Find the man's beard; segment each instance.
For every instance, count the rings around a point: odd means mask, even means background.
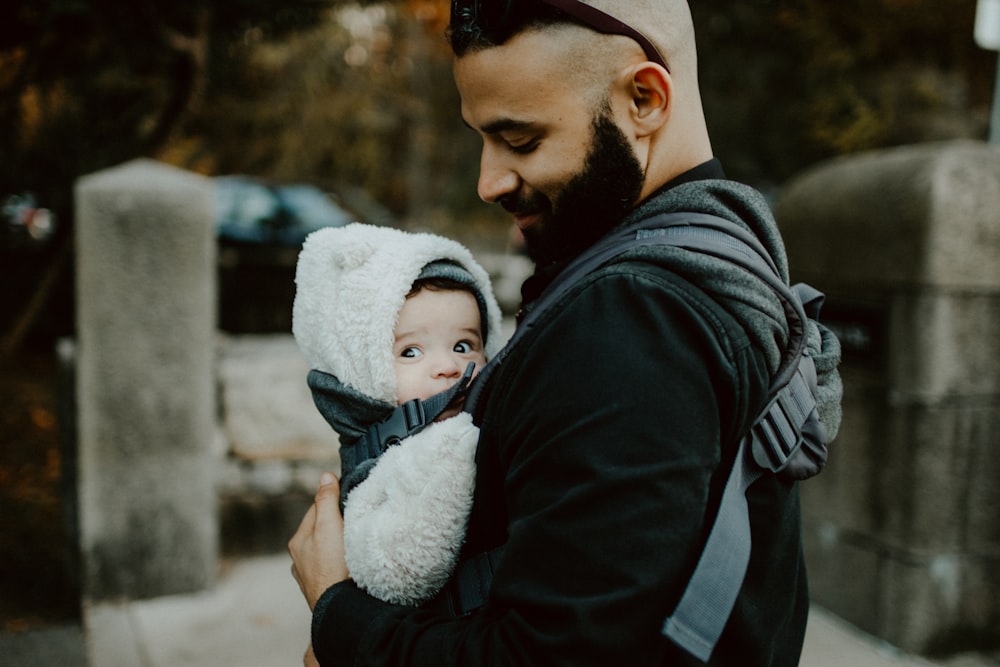
[[[594,116],[591,146],[581,171],[568,182],[554,201],[525,202],[524,209],[541,208],[551,203],[551,212],[535,225],[524,230],[526,252],[538,266],[574,256],[594,243],[616,225],[635,204],[641,192],[644,176],[641,166],[623,132],[613,121],[608,112],[602,110]]]

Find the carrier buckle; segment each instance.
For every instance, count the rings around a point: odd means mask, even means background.
[[[400,405],[398,409],[393,411],[388,419],[382,422],[374,424],[369,427],[366,439],[370,447],[378,448],[376,452],[370,452],[370,457],[376,457],[389,447],[397,444],[415,430],[426,425],[426,413],[421,399],[413,399]]]
[[[755,463],[763,469],[776,473],[784,469],[803,443],[804,439],[802,428],[815,406],[815,399],[800,369],[795,373],[790,381],[773,399],[762,416],[751,428],[751,452]]]

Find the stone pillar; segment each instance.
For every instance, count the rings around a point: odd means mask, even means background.
[[[844,345],[844,421],[825,473],[802,485],[807,554],[813,600],[870,633],[906,650],[926,654],[1000,645],[1000,393],[1000,150],[975,141],[912,146],[852,156],[819,166],[791,182],[777,203],[776,214],[788,247],[793,279],[812,283],[829,295],[823,318],[836,328]]]
[[[76,187],[77,379],[79,463],[79,508],[83,590],[86,599],[143,598],[200,590],[212,585],[217,569],[218,537],[213,446],[216,411],[214,376],[216,246],[213,217],[211,180],[149,160],[138,160],[79,179]]]

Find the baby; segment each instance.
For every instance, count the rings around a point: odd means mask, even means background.
[[[353,580],[373,596],[396,604],[418,605],[432,598],[450,578],[462,544],[475,481],[475,453],[479,434],[469,415],[461,411],[462,390],[474,372],[499,350],[501,315],[486,274],[466,248],[449,238],[357,223],[313,232],[306,240],[298,260],[293,318],[293,335],[312,369],[308,380],[318,409],[340,436],[346,561]],[[402,405],[437,406],[425,419],[434,422],[384,449],[376,446],[377,428]]]

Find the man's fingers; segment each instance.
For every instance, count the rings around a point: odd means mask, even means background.
[[[339,481],[333,473],[328,472],[324,472],[320,479],[319,487],[317,491],[316,498],[326,497],[332,495],[336,496],[339,499],[340,486]]]
[[[340,486],[336,477],[331,473],[327,472],[321,477],[320,484],[315,497],[313,508],[316,514],[313,520],[317,525],[334,518],[341,520],[339,504],[340,496]]]

